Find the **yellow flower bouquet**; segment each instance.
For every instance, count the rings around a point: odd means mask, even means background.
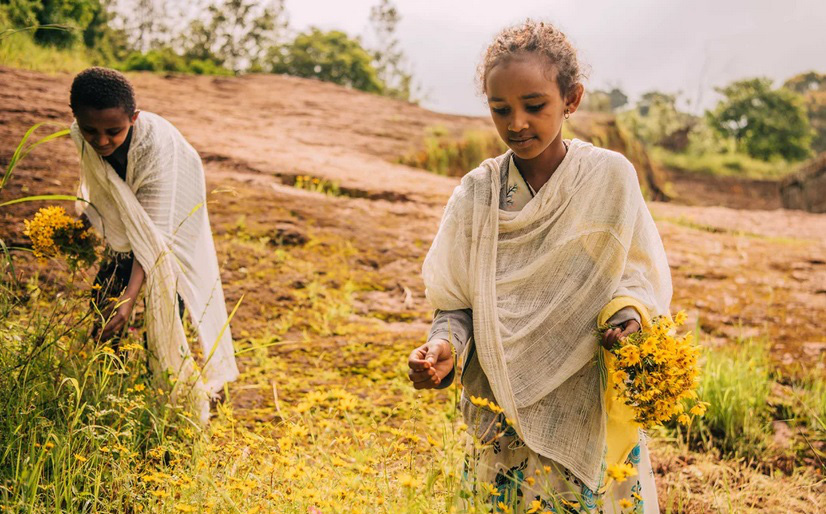
[[[688,424],[693,416],[703,416],[709,403],[700,401],[697,394],[698,360],[701,348],[694,344],[693,334],[689,332],[681,336],[677,334],[677,328],[685,323],[686,317],[685,312],[680,312],[674,318],[660,317],[653,320],[651,325],[616,342],[608,351],[612,356],[604,369],[610,374],[616,398],[631,408],[635,421],[645,428],[657,426],[676,418],[679,423]],[[600,327],[600,341],[605,332],[609,327]]]
[[[80,267],[89,267],[97,261],[97,253],[96,249],[99,241],[90,228],[86,228],[81,221],[68,215],[62,207],[54,206],[48,206],[40,209],[31,220],[24,220],[25,227],[24,234],[31,239],[34,256],[42,261],[55,257],[65,257],[70,269],[74,271]]]

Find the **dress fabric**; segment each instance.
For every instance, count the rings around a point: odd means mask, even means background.
[[[506,423],[504,414],[495,414],[488,409],[476,407],[468,396],[477,395],[493,401],[493,394],[478,359],[473,342],[473,322],[471,309],[437,311],[428,340],[439,338],[449,340],[461,358],[462,382],[464,386],[461,402],[465,422],[478,437],[467,439],[464,475],[469,488],[475,491],[497,489],[491,498],[494,509],[498,511],[500,502],[520,513],[538,507],[538,512],[659,513],[656,487],[645,440],[645,436],[641,431],[638,443],[628,456],[625,463],[634,466],[637,474],[620,483],[614,481],[606,487],[590,488],[566,467],[530,449]],[[503,178],[499,209],[518,213],[537,195],[524,179],[510,154],[507,166],[507,181]],[[608,320],[610,324],[618,325],[630,319],[641,319],[634,309],[627,307]],[[452,373],[442,383],[441,387],[447,387],[453,379]],[[605,451],[600,448],[594,448],[595,452]]]

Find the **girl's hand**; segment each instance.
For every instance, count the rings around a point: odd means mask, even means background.
[[[453,368],[454,364],[452,355],[451,344],[445,340],[435,339],[417,348],[410,354],[408,362],[409,370],[408,375],[413,384],[415,389],[428,389],[437,387]]]
[[[124,302],[119,306],[118,306],[115,312],[107,322],[102,331],[101,338],[104,341],[111,339],[116,334],[121,331],[128,321],[131,314],[134,299],[128,299],[124,298],[120,301]]]
[[[638,331],[642,328],[637,321],[632,319],[626,322],[620,327],[611,328],[605,332],[602,342],[602,346],[606,349],[611,349],[615,343],[623,339],[630,334]]]

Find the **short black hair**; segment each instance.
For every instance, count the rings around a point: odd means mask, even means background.
[[[96,109],[104,109],[117,107],[123,108],[127,115],[132,116],[136,109],[135,93],[131,84],[122,73],[112,69],[100,67],[91,67],[81,72],[74,78],[70,92],[70,107],[74,113],[81,107],[90,107]]]

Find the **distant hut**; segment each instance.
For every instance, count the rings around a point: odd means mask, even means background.
[[[826,151],[807,163],[797,172],[783,180],[780,186],[782,200],[784,208],[803,210],[815,213],[826,213]]]

